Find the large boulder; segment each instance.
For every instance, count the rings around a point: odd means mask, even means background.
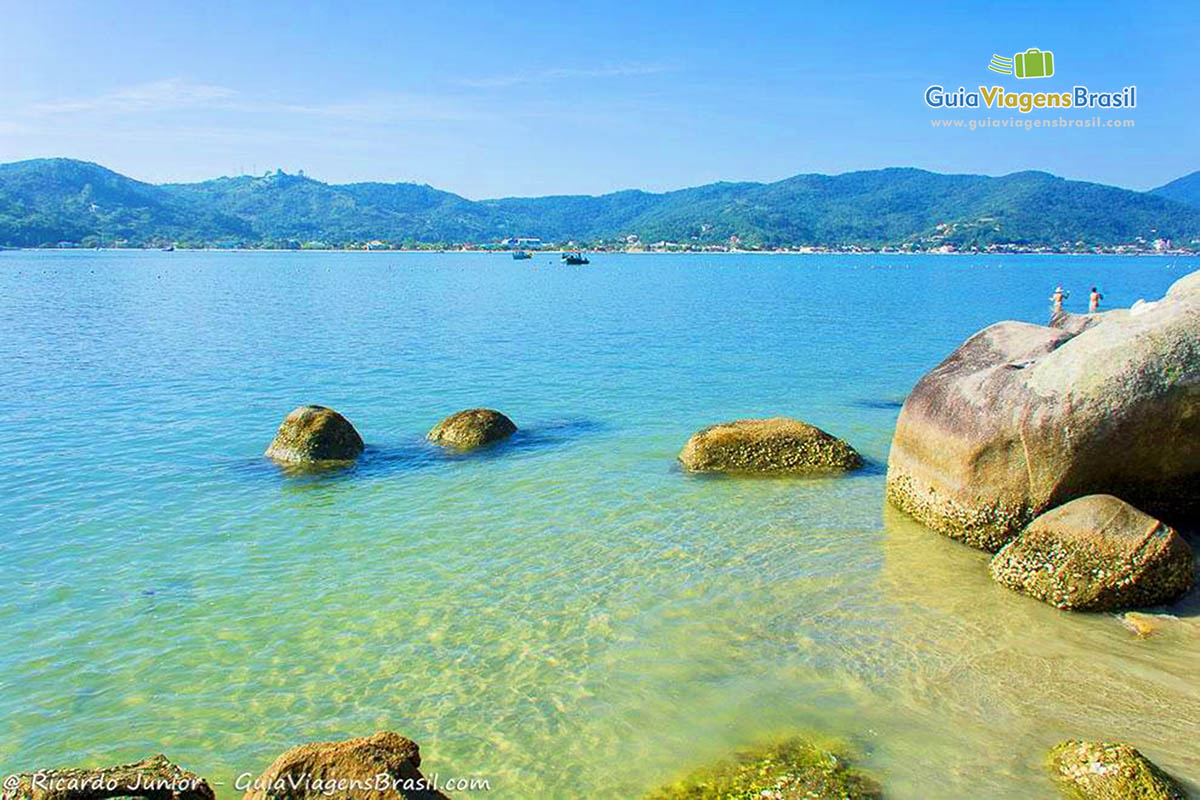
[[[740,798],[771,798],[775,800],[876,800],[883,796],[878,783],[849,764],[844,755],[805,737],[795,737],[737,753],[730,758],[689,774],[671,784],[658,788],[646,796],[646,800],[725,800]]]
[[[458,412],[446,418],[436,425],[426,436],[429,441],[439,445],[461,449],[471,449],[505,439],[517,431],[517,426],[507,416],[496,410],[484,408],[475,408]]]
[[[364,450],[363,440],[350,422],[337,411],[322,406],[310,405],[296,408],[283,421],[274,439],[264,454],[278,461],[303,464],[355,460]]]
[[[991,574],[997,582],[1061,608],[1075,610],[1108,610],[1165,603],[1179,598],[1193,583],[1195,558],[1191,547],[1171,528],[1112,495],[1090,495],[1065,504],[1041,515],[997,553],[991,563]]]
[[[690,438],[677,458],[686,470],[699,472],[770,473],[803,473],[854,470],[862,465],[862,459],[850,445],[818,428],[799,420],[781,417],[768,419],[747,419],[719,424],[701,430]]]
[[[1122,743],[1106,743],[1069,740],[1056,745],[1050,752],[1049,763],[1051,774],[1064,796],[1073,800],[1187,800],[1187,795],[1176,782],[1133,747]]]
[[[374,735],[337,742],[313,743],[297,746],[281,754],[250,787],[242,800],[326,800],[330,797],[357,800],[446,800],[446,796],[432,786],[419,770],[421,762],[418,744],[394,732],[379,732]]]
[[[179,767],[160,754],[135,763],[96,769],[57,769],[14,775],[5,780],[3,796],[6,800],[97,800],[114,797],[139,797],[151,800],[214,800],[214,792],[204,779]]]
[[[974,335],[916,384],[899,415],[888,463],[887,494],[891,502],[931,528],[994,553],[1043,511],[1084,495],[1110,492],[1167,521],[1193,520],[1200,511],[1200,271],[1178,280],[1161,301],[1091,316],[1086,325],[1060,320],[1061,328],[1002,321]]]

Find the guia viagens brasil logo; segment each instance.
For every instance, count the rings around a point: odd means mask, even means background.
[[[1094,91],[1085,85],[1075,85],[1055,91],[1015,92],[998,85],[987,86],[979,85],[975,91],[960,85],[956,91],[947,91],[940,83],[927,87],[924,96],[925,102],[930,108],[949,109],[961,108],[978,109],[1014,110],[1024,114],[1043,109],[1119,109],[1136,107],[1137,88],[1134,84],[1117,91]],[[1032,47],[1011,57],[993,54],[987,68],[993,72],[1023,80],[1052,78],[1056,73],[1056,61],[1053,52]]]
[[[994,53],[988,67],[992,71],[1003,74],[1009,74],[1021,79],[1051,77],[1054,73],[1054,66],[1053,53],[1049,51],[1042,51],[1036,48],[1031,48],[1023,53],[1017,53],[1011,59]]]

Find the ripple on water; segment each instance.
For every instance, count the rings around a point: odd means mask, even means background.
[[[774,732],[809,728],[848,739],[896,798],[1044,797],[1043,750],[1059,738],[1125,738],[1180,777],[1200,777],[1197,600],[1174,609],[1181,619],[1140,640],[1110,615],[1068,615],[991,584],[984,554],[945,540],[882,506],[883,466],[898,405],[918,376],[971,332],[1000,317],[1041,321],[1047,284],[1104,282],[1115,303],[1158,294],[1176,275],[1145,259],[1010,260],[889,258],[598,258],[593,271],[523,270],[488,256],[356,256],[352,254],[169,254],[0,254],[0,349],[11,372],[0,425],[10,456],[0,467],[1,560],[10,569],[0,589],[0,624],[15,647],[0,648],[0,771],[58,764],[126,762],[158,751],[226,785],[297,743],[395,729],[419,741],[428,765],[443,775],[489,776],[495,797],[629,798],[701,762]],[[848,439],[874,466],[843,478],[751,480],[696,478],[674,468],[677,451],[695,429],[727,418],[796,415]],[[356,424],[369,448],[348,470],[292,475],[261,456],[283,413],[306,401],[334,406]],[[481,404],[505,410],[522,429],[509,443],[457,456],[426,445],[423,434],[449,412]]]

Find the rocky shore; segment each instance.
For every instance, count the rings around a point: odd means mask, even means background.
[[[890,501],[932,529],[993,553],[1001,548],[1041,513],[1088,494],[1111,494],[1169,523],[1196,519],[1200,503],[1200,272],[1178,280],[1161,301],[1085,316],[1061,315],[1050,327],[1003,321],[976,333],[917,383],[899,415],[888,464],[887,494]]]
[[[1002,321],[974,335],[919,381],[900,412],[889,458],[886,491],[889,502],[937,532],[997,554],[991,574],[1003,584],[1066,609],[1103,610],[1169,603],[1187,591],[1194,581],[1194,552],[1172,527],[1194,528],[1200,516],[1200,271],[1178,280],[1161,300],[1097,314],[1055,316],[1048,326]]]

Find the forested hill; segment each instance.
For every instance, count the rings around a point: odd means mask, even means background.
[[[1177,179],[1156,189],[1152,190],[1152,193],[1177,201],[1196,208],[1200,208],[1200,170]]]
[[[537,237],[549,242],[617,242],[636,235],[644,243],[663,241],[700,245],[729,243],[732,237],[749,247],[910,245],[922,249],[949,244],[959,248],[1000,244],[1075,249],[1171,239],[1178,245],[1200,240],[1200,211],[1164,188],[1148,193],[1065,179],[1041,172],[1022,172],[999,177],[939,174],[907,167],[835,175],[805,174],[772,183],[718,183],[659,194],[632,190],[597,196],[557,196],[474,201],[424,185],[372,183],[335,185],[280,172],[186,184],[154,185],[136,181],[95,164],[67,159],[41,159],[0,165],[0,245],[11,246],[177,243],[181,245],[299,246],[312,243],[342,245],[378,240],[392,244],[494,242],[510,236]]]

